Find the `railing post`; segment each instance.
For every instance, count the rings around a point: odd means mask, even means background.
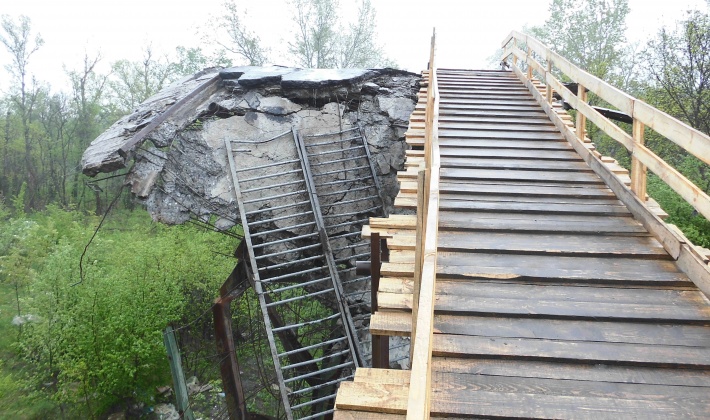
[[[646,201],[647,167],[640,162],[632,151],[631,188],[632,190],[641,201]],[[635,118],[633,119],[632,134],[635,145],[644,145],[645,141],[644,137],[645,125]]]
[[[547,60],[547,69],[545,72],[545,94],[547,97],[547,103],[550,104],[552,103],[552,86],[550,86],[549,78],[552,71],[552,61],[548,55]]]
[[[530,64],[531,47],[527,45],[527,55],[526,59],[527,69],[527,76],[528,80],[532,80],[533,72],[532,67]]]
[[[581,112],[577,109],[576,118],[576,133],[580,141],[584,142],[586,130],[586,116]],[[577,89],[577,96],[580,101],[587,102],[587,92],[585,88],[582,84],[578,84]]]

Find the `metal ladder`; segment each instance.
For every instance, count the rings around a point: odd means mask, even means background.
[[[387,217],[379,181],[376,174],[364,134],[358,126],[347,130],[325,134],[306,135],[297,133],[299,143],[303,149],[305,167],[309,169],[320,204],[326,231],[346,300],[360,341],[365,366],[371,366],[371,337],[369,333],[370,301],[370,276],[357,275],[355,271],[355,260],[370,260],[370,242],[361,238],[361,230],[363,225],[368,223],[369,217]],[[350,208],[346,213],[340,210],[346,205]]]
[[[285,412],[287,419],[309,419],[322,418],[332,412],[338,384],[353,377],[355,368],[363,363],[357,336],[343,293],[335,258],[326,230],[310,172],[297,132],[293,130],[264,141],[241,141],[224,139],[249,257],[253,286],[258,296]],[[235,149],[234,145],[246,145],[253,154],[266,156],[254,166],[247,166],[233,154],[247,149]]]

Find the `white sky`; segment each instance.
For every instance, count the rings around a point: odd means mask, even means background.
[[[199,45],[198,30],[206,25],[210,15],[219,15],[222,0],[123,0],[116,2],[97,0],[0,0],[0,13],[16,17],[23,14],[31,18],[34,33],[40,32],[46,43],[32,58],[30,70],[39,80],[49,82],[56,91],[66,84],[63,67],[71,69],[79,67],[85,51],[92,55],[101,50],[105,72],[110,62],[120,59],[138,60],[144,45],[151,43],[156,52],[172,53],[177,45],[191,47]],[[439,67],[470,68],[488,68],[488,60],[511,29],[520,29],[525,25],[541,25],[546,19],[549,0],[432,0],[428,2],[417,0],[371,0],[377,10],[377,25],[379,38],[388,56],[394,59],[401,68],[417,72],[426,66],[432,27],[437,27],[437,62]],[[663,24],[671,25],[690,8],[706,8],[706,0],[628,0],[631,11],[627,21],[629,39],[644,42]],[[237,1],[248,8],[248,25],[278,52],[288,41],[290,13],[283,0]],[[9,83],[9,74],[0,69],[0,89],[5,90]],[[9,64],[10,57],[3,49],[0,53],[0,64]],[[274,64],[289,64],[286,59],[275,57]],[[352,8],[353,1],[341,0],[342,5]]]

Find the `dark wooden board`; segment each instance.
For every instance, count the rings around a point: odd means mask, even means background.
[[[442,95],[440,99],[440,106],[455,104],[459,104],[476,106],[483,105],[493,105],[497,106],[501,105],[510,106],[530,106],[538,104],[533,97],[524,98],[513,96],[502,96],[498,98],[462,98],[448,97]]]
[[[501,130],[463,129],[448,129],[443,127],[439,129],[439,135],[440,143],[450,138],[469,139],[485,139],[508,140],[523,140],[557,142],[569,145],[559,132],[553,131],[549,132],[523,131],[517,131],[517,128],[512,128],[508,130]]]
[[[555,214],[547,215],[543,214],[533,215],[519,213],[483,212],[477,213],[473,216],[468,213],[441,211],[440,216],[439,228],[441,233],[448,230],[469,230],[542,233],[550,233],[557,232],[614,235],[630,235],[647,236],[648,234],[644,227],[637,221],[629,217],[615,217],[592,215],[563,215]]]
[[[660,260],[647,260],[624,258],[570,257],[527,255],[477,254],[473,258],[468,254],[444,252],[438,252],[437,275],[454,278],[481,278],[535,280],[547,281],[563,279],[613,284],[627,283],[631,285],[636,284],[658,284],[687,286],[691,284],[687,276],[680,271],[673,262]]]
[[[439,161],[442,168],[503,169],[532,170],[575,172],[593,172],[583,161],[543,161],[524,159],[506,158],[464,157],[444,157]]]
[[[520,202],[521,203],[541,203],[564,204],[574,204],[581,205],[585,204],[594,205],[598,204],[611,205],[623,205],[617,198],[595,196],[583,198],[571,196],[548,196],[513,194],[495,194],[495,191],[491,193],[472,193],[450,192],[446,190],[440,192],[440,199],[451,200],[474,201]]]
[[[602,180],[594,173],[587,170],[574,172],[547,171],[503,169],[454,168],[441,168],[440,172],[442,181],[444,182],[450,179],[465,180],[503,180],[524,181],[537,183],[556,182],[576,184],[603,184]]]
[[[496,148],[502,149],[541,150],[574,151],[568,143],[553,139],[539,140],[520,138],[486,138],[442,137],[439,142],[442,155],[446,148],[457,148],[461,156],[479,156],[477,149],[481,148],[486,149]],[[471,150],[460,150],[467,148]]]
[[[508,111],[477,109],[460,110],[452,109],[448,109],[446,110],[442,109],[440,115],[442,117],[446,118],[451,117],[455,117],[459,118],[464,117],[476,117],[499,118],[525,118],[541,120],[547,124],[549,121],[545,113],[540,110],[531,109],[524,111]]]
[[[615,343],[571,341],[561,341],[541,339],[509,338],[478,336],[464,336],[435,334],[433,354],[437,356],[473,358],[486,357],[517,358],[537,360],[591,363],[602,363],[632,365],[669,366],[691,368],[710,368],[710,352],[707,348]]]
[[[443,231],[438,234],[438,250],[454,252],[485,252],[490,253],[497,252],[527,254],[582,255],[605,257],[631,256],[641,258],[670,259],[669,255],[658,241],[651,237],[631,237],[595,235],[561,234],[503,233],[468,231],[464,232]]]
[[[460,122],[440,121],[439,130],[443,130],[447,131],[452,130],[463,130],[467,131],[472,130],[485,130],[511,132],[536,132],[534,133],[550,132],[559,133],[558,129],[552,125],[545,125],[535,124],[527,125],[519,124],[511,126],[507,124],[489,123],[465,122]]]
[[[618,205],[584,205],[541,203],[497,202],[444,200],[440,200],[440,210],[445,211],[476,212],[480,211],[487,212],[495,211],[513,213],[539,214],[598,215],[606,215],[617,216],[626,215],[631,218],[631,214],[626,207]],[[475,217],[475,215],[469,215],[469,217]]]
[[[690,386],[710,388],[710,370],[692,369],[653,368],[608,365],[604,364],[578,364],[515,360],[473,359],[468,359],[441,357],[432,358],[433,371],[446,372],[455,372],[491,376],[502,376],[557,379],[564,380],[583,380],[614,383],[656,384],[661,385]]]
[[[589,341],[691,347],[706,347],[710,352],[710,326],[669,324],[576,320],[562,320],[539,318],[446,315],[438,314],[434,318],[435,331],[438,333],[456,335],[473,335],[538,339]],[[710,377],[707,377],[708,385],[710,387]]]
[[[519,105],[509,105],[503,104],[493,105],[478,105],[454,104],[441,104],[440,109],[441,113],[448,113],[451,111],[478,111],[476,112],[485,111],[516,111],[529,112],[531,109],[531,107]]]
[[[552,125],[548,120],[543,118],[512,116],[511,117],[483,114],[485,115],[440,115],[439,120],[440,124],[459,123],[459,122],[470,123],[504,124],[509,126],[526,125],[531,125],[548,126]]]
[[[483,141],[485,144],[477,143],[478,147],[459,147],[449,146],[440,148],[440,157],[454,156],[458,157],[463,156],[488,157],[508,157],[522,159],[545,160],[568,160],[581,161],[581,159],[575,151],[566,148],[561,150],[549,149],[521,148],[505,148],[500,146],[508,144],[496,141]],[[469,142],[469,146],[475,143]]]
[[[440,190],[443,193],[454,193],[487,194],[502,196],[508,195],[513,196],[544,197],[576,197],[580,198],[595,197],[614,199],[617,198],[606,186],[582,185],[547,182],[544,186],[539,183],[520,181],[501,181],[467,180],[463,182],[455,180],[448,180],[440,182]]]

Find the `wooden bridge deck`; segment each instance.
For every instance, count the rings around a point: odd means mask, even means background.
[[[523,83],[512,72],[439,70],[440,97],[439,138],[441,160],[440,209],[432,371],[431,417],[604,418],[710,418],[710,301],[676,265],[675,261],[581,158],[545,114]],[[390,261],[382,266],[378,311],[371,320],[373,334],[408,336],[411,326],[412,286],[415,229],[413,216],[395,216],[386,220],[373,220],[369,229],[389,236]],[[335,419],[400,419],[406,413],[410,372],[386,369],[358,369],[354,381],[342,383],[336,402]],[[412,180],[404,173],[398,205],[411,208],[417,200]]]

